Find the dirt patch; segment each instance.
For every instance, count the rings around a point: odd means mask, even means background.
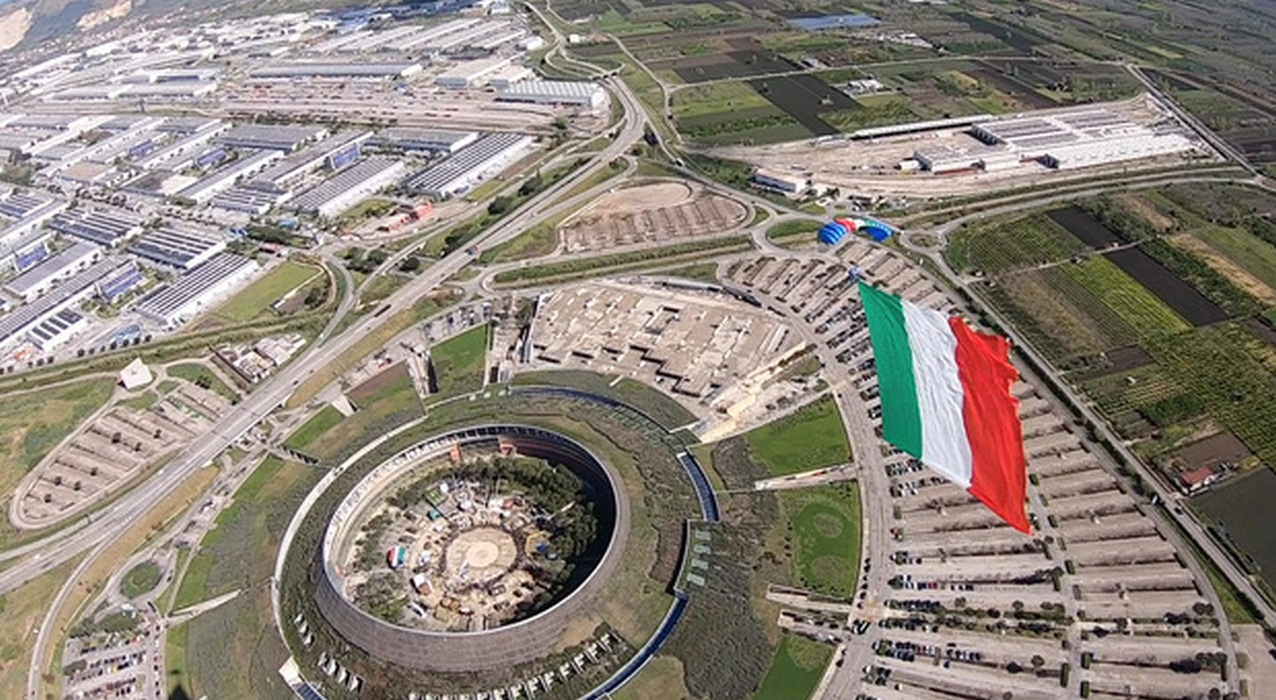
[[[1240,464],[1253,455],[1248,447],[1231,432],[1223,432],[1183,447],[1174,454],[1174,458],[1190,465],[1192,469],[1216,466],[1221,463]]]
[[[369,402],[375,397],[399,383],[408,375],[406,363],[400,362],[380,372],[347,392],[348,398],[357,405]]]
[[[594,206],[560,229],[565,251],[569,253],[606,249],[637,243],[666,242],[727,232],[744,224],[748,209],[738,201],[680,183],[662,183],[618,191],[604,197]]]
[[[1115,200],[1123,206],[1148,222],[1159,231],[1164,232],[1168,231],[1174,227],[1176,221],[1162,213],[1146,200],[1132,193],[1126,192],[1115,196]]]
[[[1068,352],[1083,356],[1094,355],[1107,349],[1111,344],[1105,334],[1092,324],[1084,313],[1072,305],[1035,274],[1020,274],[1007,277],[1000,282],[1017,304],[1037,317],[1043,328],[1067,329],[1057,335]]]
[[[0,18],[0,51],[5,51],[21,43],[32,24],[33,18],[31,11],[25,8],[20,8]]]
[[[1242,289],[1266,305],[1276,305],[1276,291],[1246,271],[1237,266],[1206,243],[1188,234],[1182,234],[1165,238],[1173,245],[1202,259],[1211,267]]]

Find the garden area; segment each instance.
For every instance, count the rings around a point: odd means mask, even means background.
[[[431,399],[436,400],[479,390],[484,386],[489,335],[489,327],[485,324],[470,329],[434,345],[429,351],[433,371],[431,379]]]
[[[836,404],[830,396],[825,396],[746,434],[747,443],[754,458],[774,476],[784,476],[847,463],[852,458],[850,445]]]

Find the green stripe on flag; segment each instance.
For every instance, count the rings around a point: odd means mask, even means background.
[[[861,281],[858,286],[868,322],[879,382],[884,439],[919,459],[923,456],[922,427],[912,353],[906,328],[904,314],[900,298],[881,291]]]

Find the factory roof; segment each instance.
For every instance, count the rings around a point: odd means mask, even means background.
[[[144,234],[128,247],[129,252],[153,261],[180,267],[185,267],[194,260],[215,250],[221,250],[225,245],[225,241],[214,234],[201,232],[179,230],[171,227],[165,227]]]
[[[143,296],[134,307],[139,312],[158,318],[167,318],[227,278],[240,272],[246,267],[257,265],[252,259],[229,253],[219,253],[174,282],[162,286]]]
[[[421,63],[336,63],[322,62],[299,63],[282,64],[249,70],[249,78],[333,77],[382,77],[387,78],[410,74],[421,70]]]
[[[37,264],[8,282],[5,286],[6,291],[24,297],[33,290],[47,283],[50,279],[61,275],[68,269],[80,264],[101,251],[99,247],[77,241],[70,246]]]
[[[544,96],[570,98],[586,98],[602,90],[601,86],[595,82],[573,81],[564,81],[531,79],[512,84],[501,92],[502,96]]]
[[[290,152],[294,150],[302,143],[308,140],[325,136],[328,132],[326,128],[319,126],[261,125],[247,124],[234,127],[220,136],[219,141],[228,146],[242,148],[259,148],[281,150]]]
[[[467,177],[474,169],[483,167],[491,160],[499,156],[507,150],[518,146],[530,138],[525,135],[516,133],[489,133],[445,160],[411,175],[405,180],[404,185],[409,189],[428,192],[445,190],[449,184],[461,178]]]
[[[55,231],[95,243],[109,246],[140,231],[144,222],[144,217],[123,210],[81,209],[65,212],[55,215],[48,225]]]
[[[8,316],[0,320],[0,342],[5,341],[43,319],[49,313],[111,273],[123,263],[117,258],[104,258],[56,287],[52,291],[33,302],[20,307]]]
[[[290,203],[291,207],[303,211],[316,210],[328,202],[367,181],[380,175],[388,170],[401,167],[400,161],[390,158],[374,157],[352,166],[327,179],[323,182],[298,196]]]
[[[453,150],[459,145],[471,144],[480,134],[472,131],[457,131],[403,127],[392,127],[380,131],[372,140],[379,145],[390,145],[410,150]]]

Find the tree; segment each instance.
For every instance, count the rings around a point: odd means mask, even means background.
[[[407,273],[415,272],[420,269],[421,265],[420,259],[414,256],[410,256],[402,261],[399,266],[399,270],[403,272],[409,272]]]
[[[112,444],[119,444],[122,438],[121,432],[117,431],[112,434],[111,440]]]
[[[1045,663],[1045,659],[1039,654],[1035,655],[1031,658],[1031,664],[1035,669],[1039,669],[1043,667]]]
[[[488,214],[492,216],[499,216],[509,211],[513,205],[513,200],[507,196],[498,196],[490,203],[487,209]]]

